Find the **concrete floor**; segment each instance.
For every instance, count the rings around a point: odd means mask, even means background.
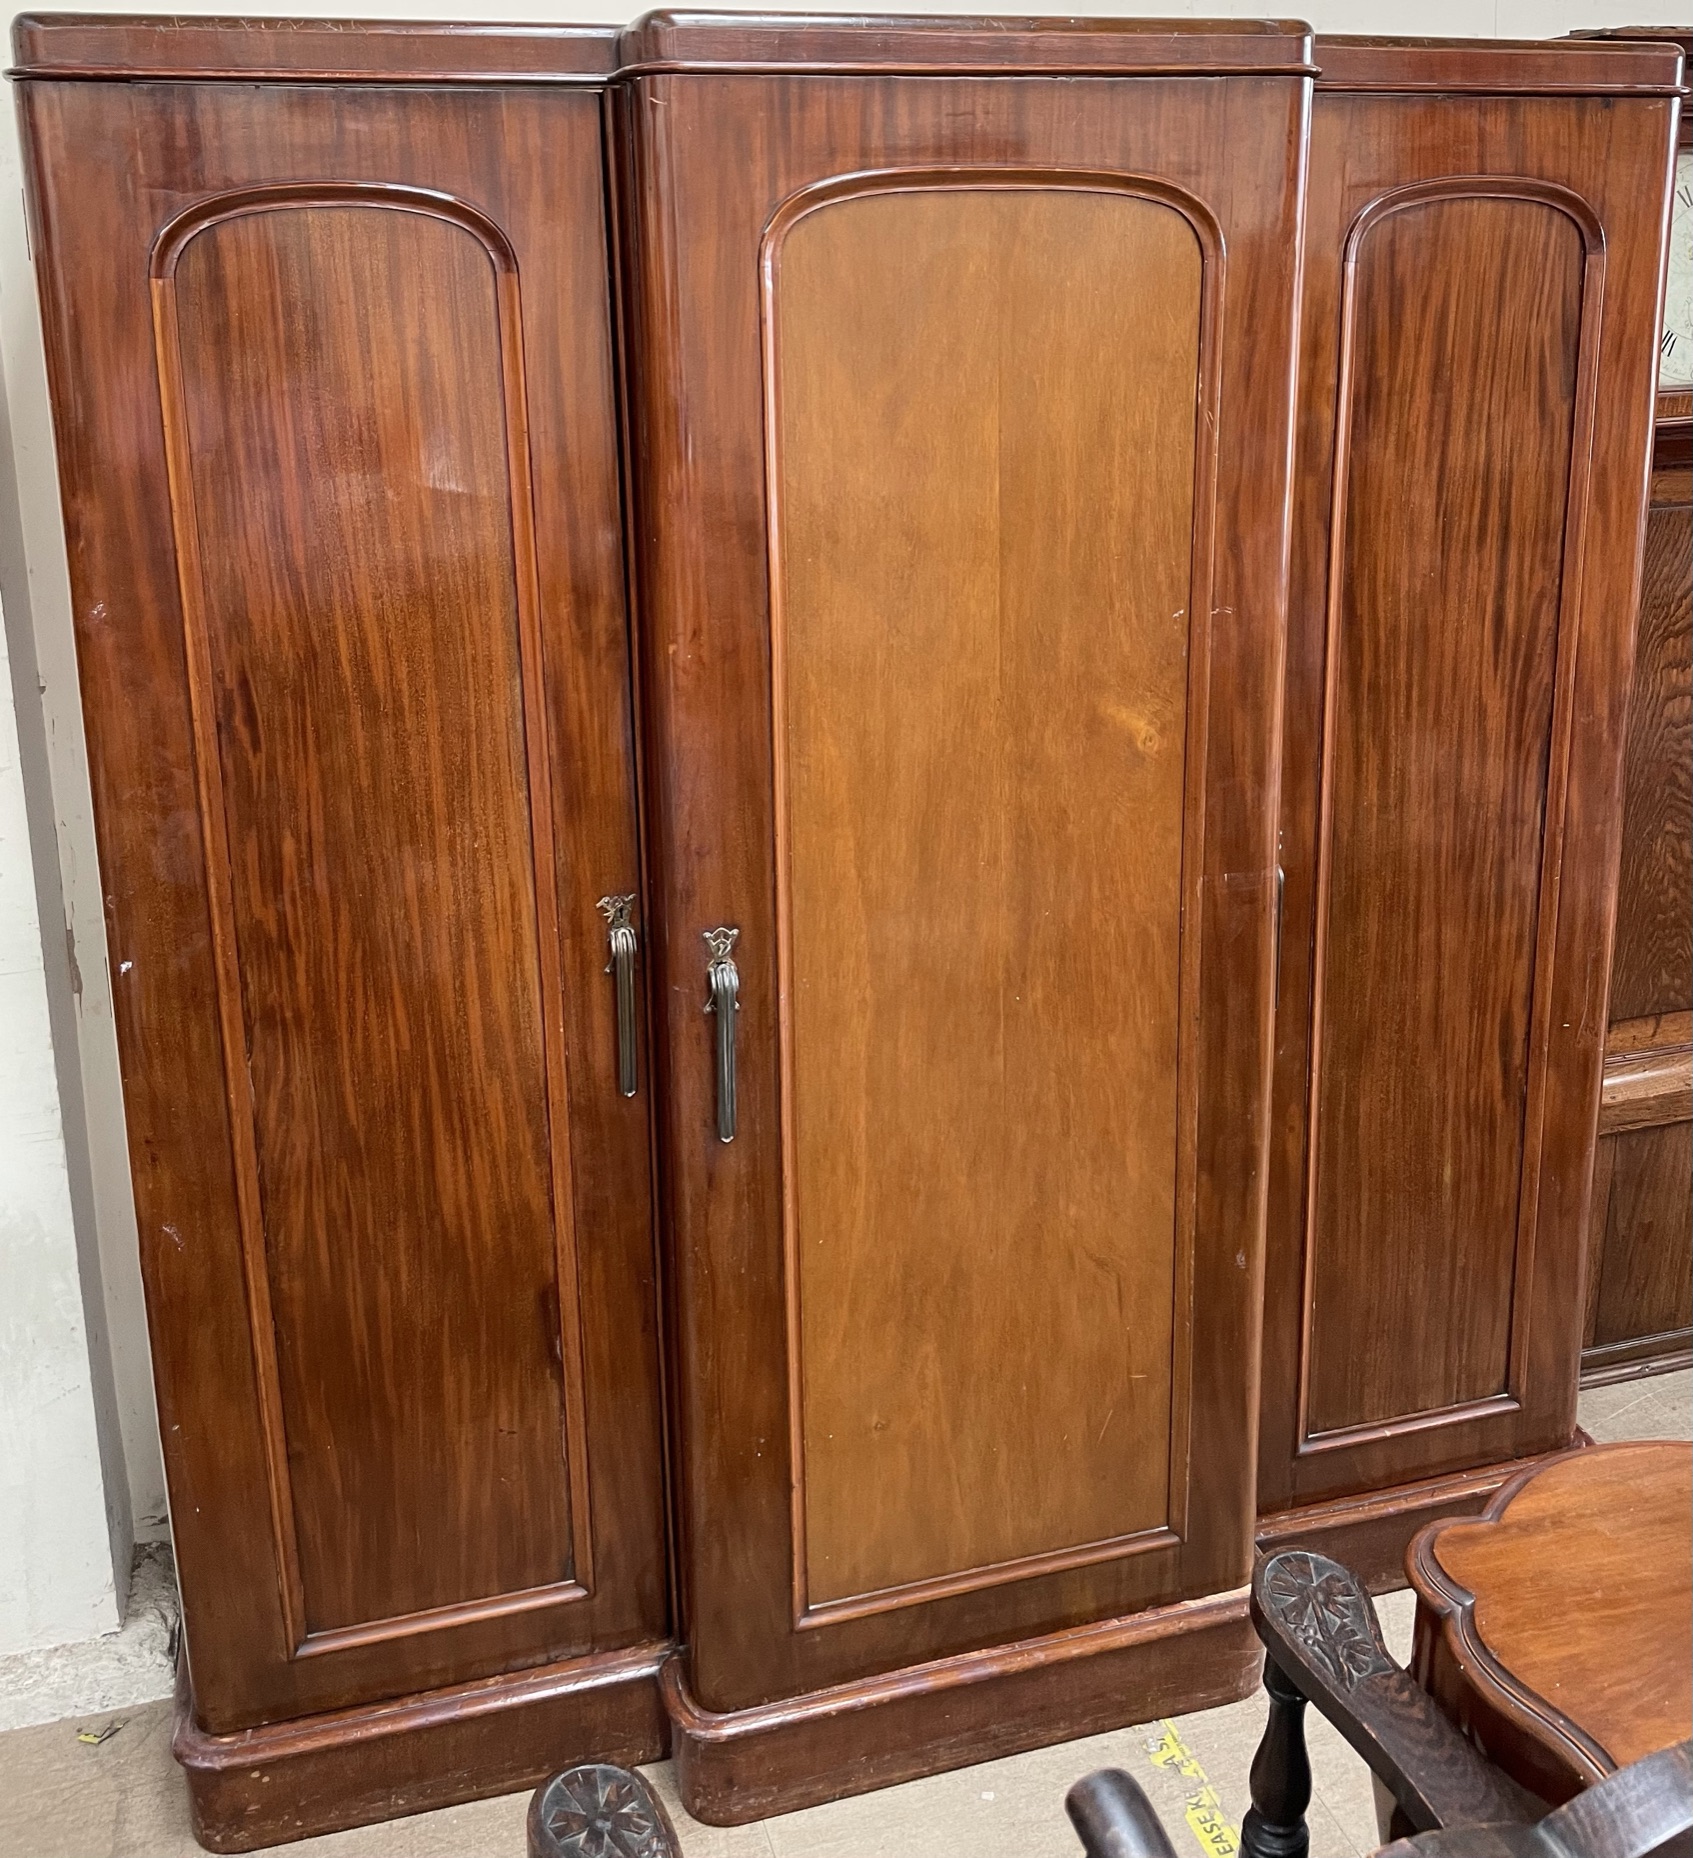
[[[1230,1858],[1247,1800],[1246,1776],[1263,1723],[1262,1702],[1251,1698],[1224,1708],[1081,1740],[731,1830],[701,1827],[680,1811],[667,1763],[647,1770],[672,1811],[687,1858],[1074,1858],[1079,1849],[1062,1813],[1063,1794],[1074,1781],[1097,1766],[1123,1766],[1147,1788],[1184,1858]],[[169,1754],[171,1704],[162,1699],[0,1733],[0,1852],[11,1858],[189,1858],[198,1851],[189,1830],[185,1795]],[[527,1797],[521,1793],[282,1847],[294,1858],[522,1858]],[[1369,1774],[1325,1722],[1312,1715],[1309,1737],[1316,1787],[1311,1813],[1311,1858],[1355,1858],[1377,1846]],[[1598,1440],[1693,1436],[1693,1372],[1592,1390],[1581,1399],[1581,1422]],[[1401,1659],[1409,1653],[1410,1596],[1398,1593],[1380,1603],[1389,1643]]]

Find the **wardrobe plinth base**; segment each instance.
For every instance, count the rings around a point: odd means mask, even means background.
[[[705,1710],[690,1696],[680,1655],[666,1662],[659,1680],[672,1727],[672,1752],[679,1790],[688,1812],[707,1824],[734,1825],[1153,1718],[1238,1700],[1257,1686],[1262,1651],[1247,1614],[1245,1589],[925,1664],[726,1714]]]
[[[658,1670],[674,1648],[667,1643],[545,1665],[509,1675],[228,1734],[212,1734],[197,1725],[185,1658],[179,1664],[173,1752],[187,1779],[195,1837],[210,1852],[242,1852],[533,1786],[558,1769],[594,1759],[627,1767],[664,1757],[669,1734],[658,1686]]]
[[[1381,1593],[1406,1587],[1405,1556],[1412,1538],[1428,1522],[1479,1513],[1506,1481],[1559,1455],[1561,1451],[1522,1457],[1362,1494],[1305,1505],[1260,1516],[1255,1540],[1261,1556],[1296,1547],[1320,1552],[1351,1570],[1372,1592]],[[1588,1435],[1577,1430],[1570,1445],[1591,1446]]]

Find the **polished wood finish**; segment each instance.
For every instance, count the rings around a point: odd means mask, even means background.
[[[1250,1562],[1252,1398],[1273,908],[1272,796],[1301,77],[1248,75],[1197,88],[1152,75],[1074,86],[835,75],[641,75],[622,94],[640,645],[651,839],[661,1132],[674,1285],[680,1580],[690,1618],[686,1693],[727,1727],[678,1731],[691,1811],[750,1818],[773,1800],[726,1752],[779,1712],[907,1668],[1234,1587]],[[941,1760],[895,1710],[851,1710],[808,1746],[835,1793]],[[739,1131],[718,1141],[702,933],[739,926]],[[1204,307],[1225,249],[1229,293],[1254,316],[1208,325]],[[1179,930],[1162,860],[1179,843],[1188,923]],[[827,448],[785,409],[830,403]],[[1133,1467],[1121,1489],[1088,1489],[1103,1467]],[[1117,498],[1155,483],[1131,526]],[[986,1441],[961,1428],[978,1406],[991,1414]],[[946,64],[949,25],[919,32]],[[1110,314],[1109,290],[1157,313]],[[1270,47],[1297,72],[1305,41]],[[1138,37],[1109,35],[1132,71]],[[1117,1425],[1145,1427],[1133,1460]],[[1133,451],[1160,443],[1159,477]]]
[[[1304,1739],[1305,1696],[1272,1656],[1265,1661],[1264,1686],[1269,1705],[1266,1726],[1248,1773],[1252,1803],[1242,1821],[1241,1850],[1255,1858],[1307,1858],[1310,1840],[1304,1818],[1313,1792],[1312,1773]]]
[[[1652,356],[1678,73],[1675,48],[1601,45],[1425,47],[1410,41],[1322,41],[1312,123],[1281,807],[1285,902],[1281,938],[1258,1493],[1274,1515],[1560,1448],[1573,1436],[1582,1246],[1599,1097],[1606,966],[1621,838],[1621,769],[1653,388]]]
[[[578,1709],[562,1689],[513,1731],[514,1766],[494,1757],[501,1734],[449,1703],[430,1719],[435,1779],[401,1743],[362,1779],[363,1708],[653,1646],[670,1632],[647,1100],[617,1093],[615,1005],[598,897],[640,891],[599,91],[27,81],[20,86],[140,1234],[195,1709],[182,1746],[206,1837],[258,1840],[252,1826],[337,1825],[531,1779]],[[230,1736],[313,1723],[314,1759],[276,1756],[261,1809]],[[583,1754],[614,1717],[627,1747],[656,1753],[650,1667],[611,1713],[583,1704]],[[218,43],[239,61],[243,31],[220,27]]]
[[[1089,1858],[1176,1858],[1176,1853],[1142,1788],[1134,1779],[1119,1769],[1096,1771],[1075,1784],[1065,1796],[1067,1814]]]
[[[1693,1447],[1680,1442],[1604,1446],[1569,1455],[1512,1482],[1478,1521],[1432,1525],[1414,1543],[1407,1570],[1418,1596],[1415,1667],[1419,1680],[1506,1771],[1546,1801],[1559,1802],[1604,1775],[1693,1734]]]
[[[1322,34],[1317,41],[1318,91],[1448,97],[1515,95],[1548,97],[1663,96],[1670,67],[1663,53],[1684,41],[1682,35],[1648,28],[1616,34],[1574,34],[1565,42],[1492,40],[1481,38],[1406,38],[1383,35]]]
[[[1693,881],[1693,780],[1688,771],[1693,752],[1693,566],[1693,470],[1655,470],[1647,522],[1633,690],[1630,708],[1621,896],[1612,978],[1611,1015],[1613,1023],[1687,1009],[1693,1004],[1693,930],[1681,905]]]
[[[601,1758],[631,1764],[660,1760],[669,1750],[669,1730],[656,1675],[672,1647],[660,1644],[543,1666],[448,1688],[220,1736],[199,1727],[185,1661],[180,1665],[173,1753],[187,1775],[193,1834],[208,1851],[240,1852],[532,1786],[563,1760]]]
[[[1684,1858],[1693,1845],[1693,1745],[1681,1744],[1625,1769],[1533,1824],[1466,1825],[1398,1838],[1380,1848],[1375,1858]],[[1175,1851],[1138,1782],[1118,1768],[1085,1775],[1066,1795],[1066,1808],[1088,1858],[1175,1858]],[[1301,1821],[1289,1858],[1303,1858],[1309,1838]],[[1257,1858],[1264,1852],[1243,1837],[1241,1850]]]
[[[1314,73],[1308,30],[1298,21],[1256,20],[1203,21],[1112,18],[857,16],[848,17],[681,11],[650,12],[621,35],[622,70],[634,76],[666,72],[785,71],[814,76],[832,72],[983,74],[1215,75]]]
[[[1384,1847],[1377,1858],[1685,1858],[1693,1848],[1693,1745],[1685,1742],[1651,1756],[1609,1777],[1529,1827],[1488,1827],[1427,1834]]]
[[[178,1738],[203,1838],[233,1849],[527,1782],[562,1759],[647,1759],[668,1711],[689,1806],[726,1822],[1241,1693],[1257,1668],[1241,1600],[1253,1541],[1351,1543],[1377,1577],[1416,1520],[1473,1508],[1523,1456],[1569,1442],[1608,948],[1656,283],[1677,54],[1661,46],[1335,43],[1313,111],[1311,35],[1283,22],[991,21],[656,14],[628,29],[23,17],[14,38],[143,1253],[193,1683]],[[1635,1232],[1674,1159],[1615,1167],[1627,1144],[1675,1141],[1688,1001],[1632,1008],[1605,1062],[1607,1206]],[[720,1140],[702,932],[736,929],[739,1124]],[[636,1096],[624,1097],[602,898],[634,898]],[[1633,1324],[1663,1284],[1632,1260],[1595,1285],[1595,1323]],[[1674,724],[1636,714],[1642,764],[1669,766]],[[1642,934],[1642,975],[1675,956],[1668,920]]]
[[[1352,222],[1344,304],[1316,904],[1302,1436],[1306,1442],[1499,1397],[1510,1384],[1511,1298],[1457,1294],[1459,1283],[1508,1283],[1516,1250],[1545,840],[1553,832],[1554,707],[1567,504],[1582,504],[1586,483],[1571,481],[1586,438],[1579,380],[1596,310],[1598,234],[1562,200],[1526,185],[1495,193],[1469,184],[1396,199]],[[1443,1312],[1412,1345],[1385,1346],[1409,1304]],[[1499,643],[1476,630],[1470,616],[1487,608],[1521,630]],[[1438,493],[1406,499],[1407,478]],[[1436,986],[1406,987],[1416,974],[1439,976]]]
[[[1241,1846],[1245,1858],[1304,1858],[1310,1843],[1304,1816],[1311,1790],[1302,1719],[1306,1700],[1315,1704],[1371,1768],[1384,1821],[1416,1836],[1387,1848],[1405,1856],[1423,1850],[1497,1858],[1591,1850],[1608,1858],[1676,1850],[1693,1822],[1688,1743],[1651,1742],[1653,1749],[1582,1797],[1591,1803],[1585,1814],[1572,1805],[1544,1819],[1546,1802],[1514,1778],[1492,1725],[1482,1732],[1471,1714],[1460,1716],[1474,1741],[1388,1653],[1369,1592],[1349,1569],[1308,1551],[1285,1551],[1261,1560],[1253,1575],[1252,1614],[1267,1649],[1265,1680],[1271,1712],[1251,1770],[1252,1807],[1243,1820]],[[1419,1538],[1418,1548],[1441,1539],[1473,1547],[1492,1531],[1481,1554],[1508,1572],[1519,1599],[1537,1567],[1592,1547],[1575,1507],[1566,1502],[1556,1522],[1544,1515],[1530,1540],[1510,1540],[1506,1523],[1436,1525]],[[1665,1546],[1650,1526],[1629,1534],[1642,1519],[1637,1505],[1609,1534],[1610,1569],[1583,1590],[1573,1610],[1616,1611],[1616,1566],[1635,1554],[1649,1559]],[[1635,1446],[1570,1455],[1510,1487],[1515,1493],[1534,1483],[1549,1489],[1562,1477],[1579,1478],[1599,1497],[1614,1450],[1635,1454],[1628,1476],[1641,1470]],[[1536,1614],[1534,1632],[1541,1651],[1556,1644],[1565,1611],[1554,1605]],[[1688,1447],[1660,1448],[1677,1454],[1682,1537],[1686,1538]],[[1610,1676],[1626,1681],[1630,1645],[1616,1645]],[[1668,1651],[1686,1650],[1693,1619],[1682,1619]],[[1668,1658],[1642,1674],[1647,1688],[1670,1673]],[[1683,1549],[1676,1564],[1682,1599],[1693,1601],[1680,1570],[1690,1558]],[[1651,1564],[1631,1569],[1637,1593]],[[1526,1608],[1509,1618],[1513,1629],[1530,1623]],[[1488,1598],[1499,1601],[1509,1582],[1493,1582]],[[1418,1676],[1425,1670],[1419,1613]],[[1675,1676],[1685,1690],[1687,1658]]]
[[[547,1031],[562,1019],[553,845],[546,776],[522,373],[501,361],[521,344],[513,262],[488,229],[361,191],[302,197],[278,188],[257,206],[174,220],[153,253],[154,294],[219,996],[249,1290],[261,1315],[256,1341],[293,1635],[315,1651],[324,1633],[565,1583],[591,1585],[580,1333],[562,1053]],[[561,1375],[537,1375],[534,1311],[559,1300]],[[299,384],[279,412],[277,381]]]
[[[1527,1460],[1517,1459],[1260,1515],[1255,1540],[1261,1558],[1295,1547],[1318,1553],[1342,1565],[1373,1594],[1405,1587],[1405,1553],[1416,1534],[1430,1522],[1480,1514],[1506,1483],[1533,1465],[1562,1455],[1562,1451]],[[1576,1445],[1592,1443],[1585,1433],[1576,1432]]]
[[[790,1699],[723,1714],[704,1709],[692,1696],[681,1657],[666,1665],[660,1677],[673,1729],[672,1755],[680,1790],[692,1816],[711,1824],[735,1824],[1033,1748],[1192,1708],[1215,1706],[1245,1695],[1256,1681],[1262,1660],[1241,1591],[1169,1606],[905,1668]]]
[[[1150,1445],[1182,1429],[1171,1371],[1178,1275],[1191,1256],[1191,1141],[1177,1094],[1183,919],[1198,916],[1192,859],[1183,896],[1184,795],[1202,775],[1202,734],[1185,729],[1196,501],[1211,483],[1194,445],[1215,389],[1201,362],[1203,247],[1176,206],[1126,189],[880,189],[805,212],[768,237],[778,849],[789,1240],[800,1613],[899,1598],[1080,1543],[1129,1548],[1166,1530],[1174,1465]],[[1103,856],[1133,822],[1133,856]]]
[[[1693,1359],[1693,1290],[1689,1286],[1687,1200],[1693,1169],[1693,1123],[1679,1121],[1658,1127],[1645,1128],[1604,1141],[1595,1175],[1592,1239],[1597,1254],[1590,1305],[1589,1343],[1583,1354],[1583,1384],[1688,1366]]]
[[[1242,1826],[1242,1850],[1247,1858],[1299,1858],[1308,1843],[1303,1815],[1310,1793],[1299,1698],[1313,1703],[1367,1764],[1393,1804],[1395,1816],[1412,1830],[1531,1822],[1543,1808],[1518,1785],[1488,1762],[1387,1650],[1374,1604],[1352,1571],[1309,1551],[1285,1551],[1260,1562],[1253,1573],[1252,1617],[1267,1650],[1265,1684],[1272,1711],[1250,1773],[1253,1807]]]
[[[1607,1037],[1600,1110],[1600,1131],[1605,1134],[1681,1122],[1693,1117],[1693,1013],[1683,1011],[1613,1022]]]
[[[325,21],[60,14],[21,14],[13,21],[14,76],[86,80],[283,81],[298,82],[541,83],[608,76],[619,62],[619,32],[609,26],[487,25],[453,22]]]
[[[1621,883],[1600,1123],[1601,1139],[1591,1206],[1588,1318],[1583,1363],[1585,1380],[1686,1365],[1693,1349],[1693,1067],[1693,924],[1687,904],[1693,876],[1693,474],[1683,465],[1654,471],[1648,516],[1629,727]],[[1670,449],[1686,439],[1685,408],[1665,406],[1676,397],[1660,395],[1657,452],[1661,468]]]

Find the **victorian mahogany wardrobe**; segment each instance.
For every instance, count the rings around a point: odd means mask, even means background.
[[[1570,951],[1608,945],[1620,827],[1620,748],[1679,54],[1669,47],[1321,50],[1301,25],[655,16],[628,31],[26,18],[15,40],[139,1217],[187,1636],[177,1742],[204,1841],[231,1850],[516,1786],[570,1760],[676,1758],[691,1810],[725,1822],[1244,1692],[1257,1667],[1243,1591],[1258,1527],[1318,1530],[1421,1478],[1467,1477],[1570,1438],[1604,983]],[[1475,1308],[1450,1307],[1470,1248]]]

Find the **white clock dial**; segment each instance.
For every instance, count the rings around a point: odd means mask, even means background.
[[[1677,151],[1663,329],[1660,349],[1659,388],[1663,389],[1693,387],[1693,150],[1683,148]]]

